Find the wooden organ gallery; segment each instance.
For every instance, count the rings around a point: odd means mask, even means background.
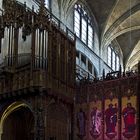
[[[72,130],[73,126],[73,103],[75,75],[75,36],[65,26],[65,32],[60,28],[61,24],[56,18],[47,13],[44,8],[44,3],[41,3],[40,8],[38,13],[34,13],[34,9],[28,9],[25,3],[24,5],[17,2],[6,0],[4,4],[4,11],[0,21],[1,51],[4,56],[4,60],[1,65],[0,80],[0,105],[1,103],[0,112],[0,140],[30,140],[37,139],[35,140],[54,139],[65,140],[70,138],[73,134]]]
[[[5,0],[3,4],[4,11],[0,17],[0,49],[1,53],[0,78],[0,140],[81,140],[139,140],[139,98],[140,84],[139,73],[130,75],[121,75],[121,70],[117,74],[117,78],[109,79],[104,77],[102,81],[91,81],[88,79],[84,79],[79,82],[79,84],[76,84],[76,52],[75,43],[76,39],[75,35],[54,16],[47,11],[44,7],[44,2],[42,1],[38,12],[35,12],[34,8],[30,9],[24,4],[10,0]]]

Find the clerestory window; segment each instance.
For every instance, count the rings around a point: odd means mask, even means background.
[[[108,62],[108,64],[115,72],[115,70],[118,71],[120,66],[120,60],[119,56],[111,46],[110,44],[108,47],[108,51],[107,55],[108,59],[107,58]]]
[[[91,21],[91,19],[89,15],[86,11],[83,6],[79,4],[75,4],[74,17],[74,32],[75,32],[77,37],[81,39],[81,41],[85,43],[88,47],[92,49],[93,47],[93,38],[94,40],[93,35],[94,31],[93,30],[93,25]]]

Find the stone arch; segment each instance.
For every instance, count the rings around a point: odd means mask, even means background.
[[[140,28],[140,26],[132,26],[134,27],[129,27],[118,32],[109,37],[103,45],[102,43],[102,47],[106,47],[109,43],[119,36],[131,31],[135,30],[139,30]]]
[[[105,45],[107,40],[108,40],[109,37],[110,39],[110,34],[113,33],[114,29],[117,29],[120,25],[122,23],[132,15],[139,11],[140,7],[140,5],[137,5],[135,6],[129,10],[124,13],[121,17],[116,20],[104,34],[105,35],[101,37],[103,37],[102,40],[102,46],[104,46]]]
[[[2,114],[0,120],[0,140],[5,140],[4,134],[5,126],[5,122],[6,124],[9,120],[9,122],[12,121],[8,118],[11,118],[12,115],[14,119],[16,115],[20,120],[20,123],[21,121],[23,125],[26,122],[24,122],[25,120],[27,123],[27,125],[30,118],[27,118],[27,120],[26,119],[26,117],[31,117],[32,120],[30,120],[33,124],[30,125],[32,125],[31,127],[31,131],[27,133],[33,134],[34,129],[34,115],[32,110],[30,106],[27,104],[23,102],[18,101],[20,102],[14,102],[7,107]],[[30,134],[29,138],[30,137],[29,139],[31,139],[32,136],[32,140],[33,139],[33,135],[31,136]],[[15,136],[14,135],[13,133],[13,136],[14,137],[17,137]],[[14,121],[13,125],[15,123]],[[24,119],[24,120],[23,122],[23,120],[22,119]],[[11,125],[13,128],[12,124]],[[22,117],[21,119],[21,115]],[[19,123],[18,125],[20,125]],[[7,138],[5,139],[7,140]]]
[[[108,44],[101,48],[101,55],[105,62],[107,63],[108,59],[108,46],[111,45],[111,48],[112,46],[114,52],[119,56],[120,61],[120,65],[123,66],[123,53],[121,48],[119,44],[116,39],[112,40],[110,41],[112,42],[108,42]]]

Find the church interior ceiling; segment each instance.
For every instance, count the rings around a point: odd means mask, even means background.
[[[134,67],[136,64],[140,59],[139,55],[140,53],[140,42],[139,44],[140,38],[140,1],[138,0],[90,0],[86,0],[90,9],[92,10],[98,25],[99,33],[99,37],[101,44],[102,48],[103,47],[107,45],[112,41],[116,39],[122,51],[123,55],[123,59],[124,67],[126,67],[126,69]]]

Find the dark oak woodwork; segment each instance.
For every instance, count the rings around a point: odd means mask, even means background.
[[[66,31],[62,30],[60,25],[62,24],[57,18],[46,11],[43,0],[40,4],[39,12],[37,14],[34,9],[35,8],[29,9],[27,6],[12,0],[5,0],[4,3],[4,11],[0,19],[0,52],[1,50],[1,42],[2,38],[7,38],[8,42],[7,50],[4,62],[1,66],[0,77],[0,105],[2,105],[2,102],[8,102],[0,113],[2,114],[7,107],[14,102],[27,102],[33,110],[34,122],[34,133],[33,137],[37,140],[47,140],[53,136],[49,135],[46,131],[50,129],[49,127],[55,126],[55,121],[52,125],[46,124],[48,122],[47,113],[48,107],[51,103],[58,104],[58,110],[60,103],[64,107],[68,114],[69,118],[68,123],[62,121],[60,133],[66,129],[68,130],[62,134],[55,133],[55,128],[53,131],[57,138],[62,140],[71,139],[73,134],[71,125],[73,120],[73,108],[72,110],[73,99],[75,92],[75,35],[65,26]],[[24,43],[28,39],[29,35],[31,38],[31,44],[25,47],[30,51],[27,53],[19,53],[19,48],[21,44],[19,44],[19,38],[22,38]],[[7,123],[6,131],[5,135],[2,139],[7,139],[6,134],[13,137],[11,133],[8,131],[8,127],[12,128],[14,126],[11,122],[10,115],[8,117],[9,123]],[[8,30],[9,37],[5,36],[4,35],[5,30]],[[58,122],[57,126],[59,129],[59,122],[61,118],[58,117],[56,122]],[[22,136],[20,131],[17,135]],[[22,34],[19,34],[20,30],[22,30]],[[48,138],[46,134],[48,134]],[[57,26],[56,21],[58,24]]]
[[[75,36],[66,26],[64,31],[61,27],[61,22],[54,16],[49,13],[45,10],[43,0],[40,4],[40,8],[37,14],[34,9],[30,9],[26,6],[11,0],[6,0],[4,4],[4,11],[0,19],[0,52],[1,50],[1,40],[5,37],[4,34],[5,29],[8,29],[9,36],[8,41],[8,50],[4,63],[0,68],[0,97],[1,105],[6,104],[1,110],[0,115],[4,112],[4,109],[14,102],[17,101],[27,102],[32,109],[35,123],[34,130],[34,138],[37,140],[46,140],[57,137],[62,140],[67,140],[65,139],[73,140],[76,134],[75,130],[76,124],[76,112],[75,108],[80,104],[89,103],[93,101],[95,102],[98,100],[102,101],[101,108],[104,117],[105,104],[105,100],[108,99],[112,101],[114,98],[118,99],[119,114],[118,123],[119,140],[122,138],[121,133],[122,129],[121,125],[122,97],[127,97],[128,99],[133,95],[137,95],[137,105],[139,110],[140,90],[140,74],[127,77],[120,76],[115,79],[104,79],[101,81],[97,81],[91,82],[90,79],[85,79],[78,85],[76,85],[76,79],[75,75],[76,71],[76,65],[75,63],[76,59]],[[30,51],[32,52],[19,54],[18,52],[19,46],[19,31],[22,27],[22,37],[25,42],[29,35],[31,36],[31,46],[27,46]],[[105,117],[102,118],[103,134],[103,138],[104,140],[105,129]],[[54,105],[53,107],[58,109],[53,112],[49,111],[50,105]],[[62,130],[60,135],[55,132],[59,129],[59,121]],[[47,131],[54,131],[55,136],[51,136]],[[55,120],[53,123],[53,116],[57,123],[57,128],[50,128],[55,126]],[[138,110],[137,122],[139,125],[139,112]],[[68,129],[65,134],[63,127]],[[61,120],[61,118],[65,118],[67,120]],[[51,119],[51,124],[46,124],[50,121]],[[55,114],[61,115],[59,117]],[[65,116],[66,113],[69,117]]]

